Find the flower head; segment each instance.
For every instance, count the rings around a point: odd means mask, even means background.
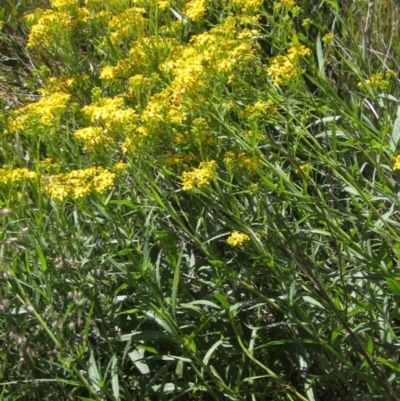
[[[205,187],[209,185],[212,179],[216,174],[217,163],[213,160],[209,162],[201,162],[198,168],[194,169],[189,172],[183,172],[183,191],[192,191],[195,187],[200,188]]]
[[[393,170],[400,170],[400,155],[398,155],[393,158],[394,163]]]
[[[242,245],[246,242],[250,241],[250,237],[246,234],[235,231],[233,231],[230,236],[226,239],[227,244],[233,247],[241,246]]]

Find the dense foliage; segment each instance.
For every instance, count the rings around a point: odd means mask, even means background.
[[[399,5],[394,1],[294,0],[54,0],[6,1],[0,9],[0,225],[0,396],[2,400],[311,400],[400,400],[400,218],[400,173]]]

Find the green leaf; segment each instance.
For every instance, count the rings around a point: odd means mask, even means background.
[[[118,361],[116,354],[114,354],[111,361],[111,383],[113,395],[116,400],[119,400],[120,398],[119,384],[118,377],[118,369],[117,365]]]
[[[216,300],[222,305],[224,309],[228,309],[231,306],[229,302],[222,294],[215,292],[213,295]]]
[[[207,352],[203,359],[203,363],[206,365],[207,365],[212,355],[217,348],[222,344],[223,344],[223,340],[219,340],[211,346],[211,347]]]
[[[183,251],[183,249],[182,248],[180,254],[179,252],[178,260],[175,266],[174,276],[173,281],[172,290],[171,301],[172,313],[175,319],[176,317],[176,313],[177,295],[179,283],[180,275],[180,269]]]
[[[324,78],[325,78],[324,61],[323,49],[322,48],[321,35],[319,34],[317,35],[316,44],[316,48],[318,64],[319,70]]]
[[[195,300],[197,301],[188,302],[190,303],[181,304],[181,307],[185,307],[191,305],[202,305],[207,306],[218,309],[221,309],[221,307],[213,302],[206,300]]]
[[[299,40],[298,36],[295,30],[293,30],[292,35],[292,42],[294,45],[298,45],[300,43]]]
[[[91,353],[89,361],[88,376],[92,385],[96,391],[100,391],[100,385],[101,379],[96,362],[94,356],[93,351],[91,351]]]
[[[183,374],[183,362],[182,360],[178,360],[177,363],[175,370],[175,374],[176,374],[178,378],[182,378]]]
[[[394,122],[392,131],[390,143],[390,147],[393,152],[396,152],[397,147],[400,137],[400,106],[398,106],[397,113],[397,117]]]
[[[138,348],[154,354],[158,354],[158,352],[156,348],[154,347],[137,343],[139,344],[135,344],[136,348]]]
[[[40,264],[42,268],[42,270],[44,273],[47,269],[48,268],[46,259],[43,251],[41,247],[37,246],[36,247],[36,251],[39,258]]]
[[[308,303],[319,307],[320,308],[325,309],[325,308],[320,302],[309,296],[303,296],[303,300]]]
[[[384,365],[385,365],[394,370],[398,372],[400,372],[400,364],[396,362],[393,362],[383,358],[379,357],[377,357],[376,360]]]
[[[394,295],[396,295],[400,296],[400,284],[396,281],[390,278],[386,278],[386,281],[390,289]]]
[[[139,370],[142,375],[146,375],[150,373],[150,370],[148,366],[144,361],[143,363],[144,353],[145,351],[141,349],[137,349],[128,354],[128,355],[131,360],[134,364],[137,369]]]

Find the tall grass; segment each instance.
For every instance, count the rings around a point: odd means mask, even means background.
[[[0,398],[4,400],[309,400],[399,400],[400,245],[399,198],[400,140],[398,6],[394,0],[378,2],[355,1],[184,1],[126,0],[98,1],[53,0],[5,4],[0,10],[0,91],[2,95],[0,123],[0,219],[1,229],[0,346]]]

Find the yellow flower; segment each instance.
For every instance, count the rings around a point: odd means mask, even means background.
[[[263,3],[263,0],[233,0],[232,3],[236,6],[242,6],[241,11],[241,12],[245,13],[246,12],[253,12],[257,10]]]
[[[45,47],[49,48],[55,45],[59,47],[67,44],[69,39],[70,32],[74,22],[69,14],[49,9],[42,12],[38,18],[37,23],[32,26],[28,40],[27,47],[31,49],[38,47]]]
[[[332,43],[334,39],[334,35],[333,33],[329,33],[325,35],[322,39],[323,42],[328,45]]]
[[[398,155],[393,158],[394,162],[393,170],[400,170],[400,155]]]
[[[305,18],[302,23],[302,26],[306,29],[307,29],[312,25],[313,21],[309,18]]]
[[[195,187],[202,188],[208,186],[213,178],[216,176],[217,163],[213,160],[209,162],[201,162],[198,169],[194,169],[190,172],[183,172],[183,191],[192,191]]]
[[[273,58],[270,66],[267,71],[267,74],[271,76],[274,82],[274,85],[277,86],[288,84],[292,80],[301,74],[297,66],[297,62],[299,58],[310,54],[310,49],[302,45],[294,45],[289,48],[287,55],[279,55]]]
[[[75,170],[68,173],[63,173],[53,176],[46,177],[44,182],[43,191],[48,194],[51,199],[62,201],[69,197],[73,199],[79,199],[89,195],[92,193],[102,193],[108,189],[112,189],[114,182],[115,174],[101,167],[93,167],[85,169]]]
[[[129,85],[134,88],[139,87],[144,84],[148,80],[144,75],[140,74],[136,74],[136,75],[130,77],[129,80]]]
[[[289,7],[294,7],[296,4],[294,0],[281,0],[280,2],[281,4],[286,6]]]
[[[371,87],[374,89],[378,89],[384,91],[389,89],[393,77],[397,75],[391,70],[388,70],[384,73],[380,72],[372,75],[365,81],[365,85],[363,82],[359,82],[357,86],[361,88],[362,89],[364,89],[366,85]]]
[[[258,183],[254,183],[249,186],[249,191],[251,194],[255,194],[258,191],[259,187]]]
[[[50,2],[52,7],[61,10],[67,10],[71,8],[78,7],[79,0],[51,0]]]
[[[250,119],[248,120],[256,120],[267,114],[278,114],[278,110],[271,99],[270,98],[267,102],[259,101],[258,101],[253,105],[247,105],[244,110],[240,111],[238,115],[245,117]]]
[[[126,163],[120,162],[118,162],[114,164],[115,171],[116,170],[120,172],[124,171],[128,168],[128,164]]]
[[[100,79],[103,80],[111,80],[115,78],[116,76],[116,71],[115,67],[111,66],[105,66],[102,70],[100,74]]]
[[[136,120],[137,116],[135,112],[132,108],[128,108],[124,106],[124,99],[121,97],[115,97],[113,98],[102,98],[92,104],[85,106],[81,109],[82,113],[90,118],[91,122],[102,123],[104,124],[106,128],[116,128],[122,126],[126,127],[133,124]]]
[[[303,164],[299,166],[300,167],[295,169],[295,173],[299,174],[302,170],[303,171],[307,172],[311,167],[311,165],[307,163],[305,164]]]
[[[206,10],[205,5],[205,0],[191,0],[186,4],[185,9],[185,15],[191,20],[195,22],[195,21],[199,21],[204,15]]]
[[[96,148],[105,146],[113,140],[110,137],[106,135],[103,128],[95,126],[92,126],[84,128],[75,131],[74,136],[76,139],[84,144],[84,150],[92,150]]]
[[[29,121],[36,120],[44,126],[49,127],[53,126],[67,109],[68,102],[70,98],[70,95],[60,92],[56,92],[45,96],[44,96],[37,102],[29,104],[24,107],[14,111],[12,114],[12,118],[9,122],[9,127],[12,132],[30,127]]]
[[[246,170],[251,171],[253,171],[262,166],[262,164],[258,161],[256,161],[251,157],[247,155],[243,152],[237,154],[231,151],[227,151],[225,156],[224,161],[227,165],[233,168],[237,168]]]
[[[15,184],[22,183],[27,181],[31,181],[37,178],[36,172],[29,170],[25,168],[17,168],[15,169],[0,169],[0,184]]]
[[[233,247],[240,246],[244,244],[246,242],[250,241],[250,237],[246,234],[237,232],[238,231],[233,231],[230,236],[226,239],[227,244]]]
[[[157,3],[157,5],[160,10],[160,11],[164,11],[170,6],[169,1],[165,0],[159,0]]]
[[[310,49],[303,45],[302,45],[296,44],[298,45],[293,45],[289,48],[288,52],[288,56],[291,60],[295,60],[301,57],[303,57],[308,55],[311,53]]]

